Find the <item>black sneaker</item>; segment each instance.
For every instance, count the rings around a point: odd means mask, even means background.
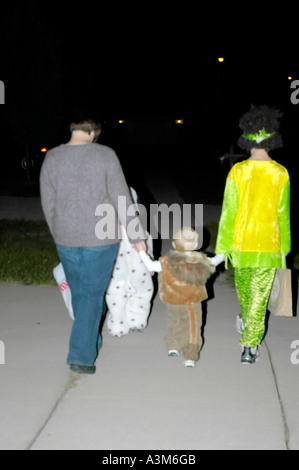
[[[70,365],[70,369],[73,373],[74,372],[81,374],[87,374],[91,375],[95,374],[96,370],[96,367],[94,366],[85,366],[76,364],[72,364]]]
[[[258,359],[260,355],[258,346],[254,347],[249,347],[243,346],[242,354],[241,359],[241,363],[246,364],[254,364]]]

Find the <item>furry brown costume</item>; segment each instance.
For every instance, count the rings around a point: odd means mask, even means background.
[[[201,328],[202,326],[202,307],[201,302],[207,299],[206,283],[209,278],[215,271],[215,266],[211,265],[204,254],[196,252],[184,252],[175,250],[160,258],[162,270],[159,274],[159,285],[160,297],[163,302],[167,304],[168,331],[165,337],[165,342],[169,351],[173,350],[180,351],[186,360],[197,361],[202,344]]]
[[[140,257],[150,271],[159,272],[159,286],[160,298],[167,306],[168,331],[165,337],[165,341],[169,356],[178,356],[181,352],[186,360],[184,366],[193,367],[198,359],[202,344],[201,330],[202,326],[202,301],[207,299],[206,282],[215,270],[215,265],[211,263],[205,254],[196,251],[199,237],[198,233],[191,227],[183,227],[175,233],[172,245],[174,249],[157,261],[153,261],[144,251],[140,249]]]
[[[205,286],[208,279],[214,271],[209,262],[205,261],[204,257],[201,253],[193,252],[191,257],[185,253],[171,250],[167,255],[160,258],[162,266],[162,271],[159,275],[159,282],[160,296],[162,301],[169,304],[179,305],[183,305],[200,302],[207,299],[207,294]]]

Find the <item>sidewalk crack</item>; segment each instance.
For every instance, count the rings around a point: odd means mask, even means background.
[[[290,450],[289,443],[290,438],[290,434],[285,410],[279,388],[278,381],[271,355],[270,350],[267,344],[266,340],[264,340],[264,344],[265,344],[267,350],[270,363],[274,381],[277,393],[278,400],[280,405],[282,422],[283,422],[284,433],[284,437],[286,448],[286,450]]]
[[[76,387],[79,380],[82,377],[75,373],[71,372],[62,392],[56,401],[50,412],[44,422],[40,428],[29,443],[25,448],[24,450],[27,451],[31,450],[34,445],[52,418],[57,409],[58,409],[59,405],[62,401],[68,392],[70,390]]]

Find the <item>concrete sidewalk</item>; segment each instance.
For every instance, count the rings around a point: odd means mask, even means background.
[[[142,333],[132,333],[121,339],[110,337],[105,328],[103,334],[103,347],[97,362],[97,374],[93,376],[78,376],[70,372],[65,364],[71,323],[58,289],[52,287],[0,286],[1,329],[0,336],[5,345],[6,363],[0,366],[1,394],[0,449],[65,450],[140,450],[263,449],[299,449],[298,396],[299,366],[291,363],[291,343],[298,338],[298,319],[271,318],[267,337],[258,363],[253,366],[240,365],[239,337],[234,326],[238,303],[234,290],[227,282],[225,274],[221,274],[214,285],[214,297],[207,302],[207,319],[204,332],[205,342],[200,361],[194,369],[184,369],[182,359],[168,358],[163,341],[166,325],[163,303],[156,297],[148,328]]]
[[[104,326],[103,345],[97,363],[96,376],[78,376],[70,372],[65,362],[72,323],[65,308],[58,288],[11,285],[0,285],[0,340],[5,344],[5,365],[0,365],[0,450],[131,450],[221,450],[299,449],[299,403],[298,399],[299,371],[299,342],[298,317],[288,319],[271,317],[266,340],[263,345],[259,362],[253,366],[240,365],[239,336],[234,327],[235,318],[240,309],[235,291],[227,279],[226,273],[221,273],[211,287],[211,295],[206,305],[205,341],[200,360],[195,369],[184,369],[182,358],[168,358],[163,341],[166,328],[165,307],[156,296],[148,327],[143,333],[132,333],[121,339],[111,337]],[[204,223],[216,222],[219,206],[210,216],[207,206],[204,210]],[[162,252],[167,252],[169,246],[165,241]],[[179,200],[174,191],[170,199]],[[158,202],[164,196],[156,194]]]

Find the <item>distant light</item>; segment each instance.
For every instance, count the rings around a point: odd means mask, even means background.
[[[218,62],[222,63],[223,61],[224,63],[224,58],[223,57],[219,57],[218,60]]]
[[[175,122],[177,123],[175,124],[182,125],[184,121],[182,120],[184,119],[177,119]]]
[[[288,76],[288,80],[292,80],[293,77],[292,76]]]
[[[43,147],[42,149],[41,147],[41,152],[44,153],[46,153],[47,152],[47,148]]]
[[[119,120],[119,122],[118,120],[119,124],[123,124],[124,122],[124,120]]]

